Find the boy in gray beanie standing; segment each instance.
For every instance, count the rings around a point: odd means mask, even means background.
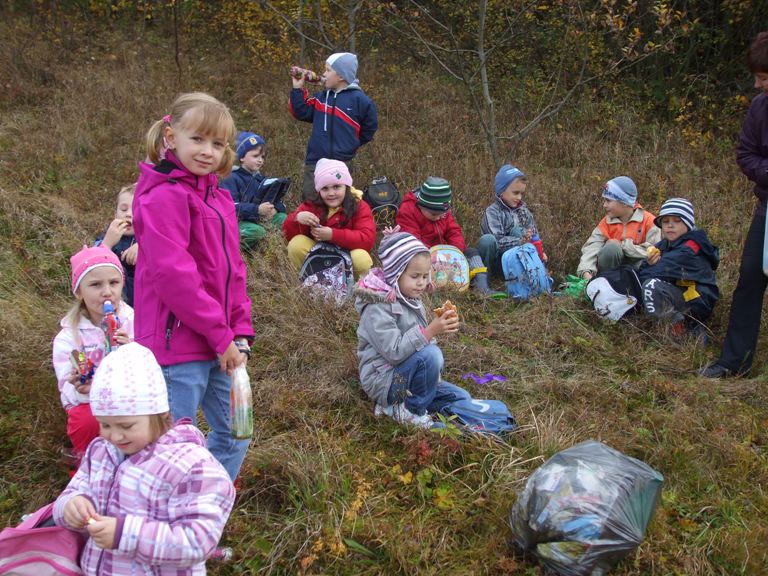
[[[374,103],[359,86],[357,77],[358,59],[354,53],[335,53],[328,57],[322,79],[326,89],[311,96],[304,87],[304,76],[297,78],[292,76],[293,88],[290,93],[289,108],[295,119],[312,124],[312,132],[307,146],[302,194],[305,201],[314,195],[314,168],[319,158],[325,158],[344,161],[352,173],[351,163],[359,147],[372,140],[378,127],[377,109]]]

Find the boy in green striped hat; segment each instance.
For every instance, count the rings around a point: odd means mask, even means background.
[[[461,228],[454,218],[451,208],[452,192],[449,182],[441,177],[429,176],[420,187],[406,194],[398,210],[396,221],[402,231],[413,235],[428,247],[443,244],[454,246],[464,254],[468,261],[470,270],[471,286],[477,292],[487,295],[496,296],[505,294],[492,291],[488,285],[487,270],[476,248],[467,247]]]

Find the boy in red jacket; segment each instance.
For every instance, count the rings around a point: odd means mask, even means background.
[[[505,294],[491,290],[488,284],[487,270],[476,248],[467,247],[461,228],[455,220],[451,210],[452,191],[447,180],[430,175],[420,187],[406,194],[397,213],[396,222],[402,231],[413,235],[428,247],[443,244],[451,245],[462,251],[469,262],[471,285],[474,290],[481,294],[496,297]]]

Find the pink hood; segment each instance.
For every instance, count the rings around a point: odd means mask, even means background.
[[[144,163],[139,163],[140,175],[133,203],[133,224],[139,249],[136,268],[135,289],[135,340],[152,351],[161,365],[212,359],[224,352],[235,336],[253,337],[249,299],[246,292],[246,268],[239,251],[239,235],[234,204],[228,191],[220,189],[215,174],[199,177],[180,167],[170,150],[165,160],[155,166]]]

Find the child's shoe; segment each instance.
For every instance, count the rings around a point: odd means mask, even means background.
[[[404,403],[400,403],[391,407],[393,408],[391,417],[396,421],[402,424],[416,427],[424,429],[428,429],[432,427],[433,421],[429,414],[419,415],[410,412],[406,407]]]
[[[393,417],[393,405],[387,406],[383,406],[377,403],[376,402],[374,409],[374,416],[379,417],[385,415],[389,417]]]
[[[495,291],[490,287],[487,272],[477,272],[471,280],[471,288],[473,292],[483,297],[493,299],[503,299],[507,298],[507,294],[504,292]]]
[[[216,547],[213,553],[208,559],[217,562],[223,563],[232,560],[233,556],[233,552],[232,548],[228,547]]]

